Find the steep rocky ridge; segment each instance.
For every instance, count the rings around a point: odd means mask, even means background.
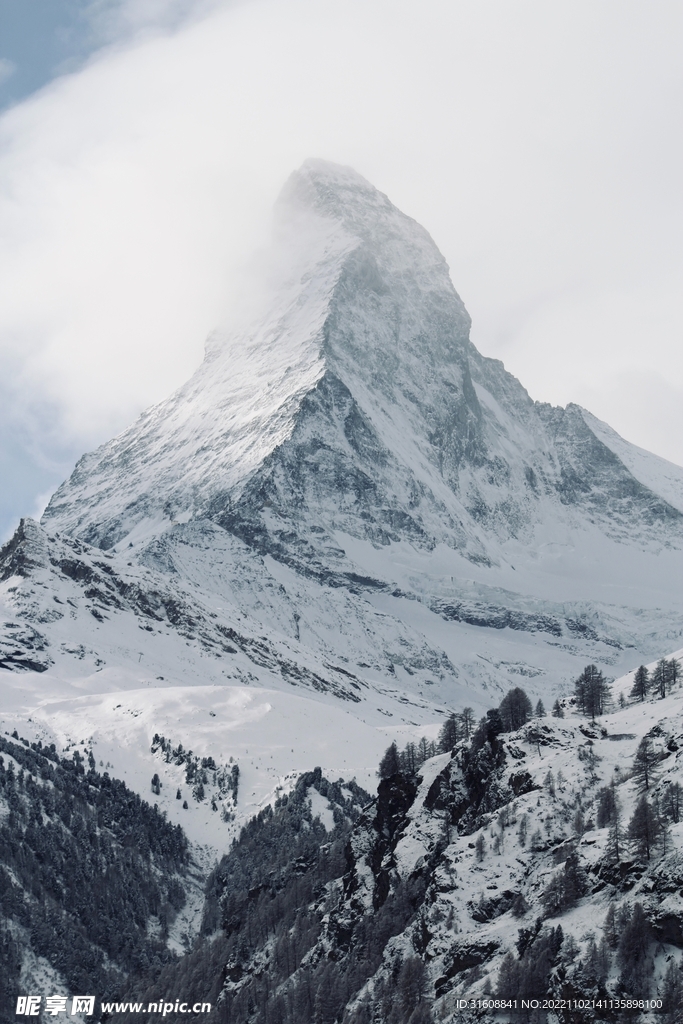
[[[471,739],[424,761],[415,773],[403,769],[380,780],[374,800],[342,781],[331,783],[318,770],[302,775],[294,790],[260,812],[221,861],[209,886],[203,938],[180,964],[149,977],[149,999],[162,983],[171,999],[208,990],[224,1024],[337,1021],[341,1024],[457,1022],[466,1009],[476,1020],[506,1022],[531,1019],[546,1024],[617,1021],[625,1016],[616,999],[663,1000],[636,1008],[635,1020],[675,1022],[681,987],[683,844],[681,684],[665,698],[632,703],[593,722],[577,714],[573,699],[563,701],[563,719],[535,717],[514,733],[502,733],[500,717],[490,710]],[[649,741],[657,766],[646,795],[663,829],[647,854],[630,824],[644,790],[630,769],[642,740]],[[632,672],[613,685],[614,701],[634,683]],[[637,942],[629,946],[625,935],[638,926]]]

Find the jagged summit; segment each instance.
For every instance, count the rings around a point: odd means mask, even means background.
[[[251,324],[213,343],[196,374],[169,399],[147,412],[127,431],[84,458],[48,504],[43,523],[105,548],[160,533],[176,522],[208,517],[263,550],[323,560],[335,529],[380,543],[405,537],[428,548],[442,542],[484,563],[497,559],[491,539],[530,537],[551,503],[562,522],[566,505],[582,505],[614,533],[614,516],[632,513],[657,536],[682,517],[679,511],[643,485],[592,429],[576,406],[563,410],[535,405],[521,385],[496,361],[483,358],[469,341],[470,319],[450,280],[447,264],[427,232],[353,170],[311,159],[288,179],[277,205],[276,249],[287,272],[263,302]]]
[[[159,527],[174,520],[225,511],[273,451],[292,435],[306,396],[349,405],[348,412],[366,434],[383,462],[400,437],[411,461],[444,461],[431,452],[435,436],[451,432],[447,422],[455,415],[465,422],[479,415],[464,356],[470,320],[449,279],[447,265],[426,232],[355,172],[319,161],[309,161],[287,181],[279,201],[277,247],[286,249],[280,260],[292,268],[288,277],[268,300],[248,329],[212,345],[194,377],[168,400],[153,408],[126,432],[80,461],[70,480],[58,490],[46,510],[44,522],[107,548],[121,541],[142,519]],[[397,404],[405,406],[417,429],[419,453],[395,414]]]

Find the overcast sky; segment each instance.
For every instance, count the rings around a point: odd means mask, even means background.
[[[20,514],[34,514],[80,455],[124,427],[144,408],[180,384],[201,360],[206,333],[227,319],[239,268],[265,235],[270,208],[286,176],[309,155],[352,165],[428,229],[450,263],[454,283],[473,317],[473,340],[483,353],[501,358],[538,401],[579,402],[634,442],[683,465],[682,158],[683,4],[676,2],[496,0],[0,0],[0,266],[0,536],[6,536]]]

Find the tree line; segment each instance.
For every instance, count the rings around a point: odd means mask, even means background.
[[[20,739],[15,730],[15,742],[0,736],[0,799],[9,812],[0,821],[0,902],[4,923],[0,930],[0,991],[7,1000],[2,1006],[11,1007],[18,992],[19,972],[26,941],[35,954],[44,958],[61,974],[72,992],[116,992],[125,974],[173,959],[165,943],[169,925],[186,900],[183,880],[190,853],[185,833],[118,780],[97,772],[91,750],[86,759],[76,750],[71,759],[57,755],[55,746],[46,747]],[[156,939],[150,926],[153,918],[159,927]]]

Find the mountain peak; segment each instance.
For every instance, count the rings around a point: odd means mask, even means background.
[[[350,227],[360,227],[370,218],[375,219],[382,214],[399,213],[386,196],[352,168],[316,158],[309,158],[289,177],[280,194],[278,204],[311,210],[322,216],[340,220]]]

